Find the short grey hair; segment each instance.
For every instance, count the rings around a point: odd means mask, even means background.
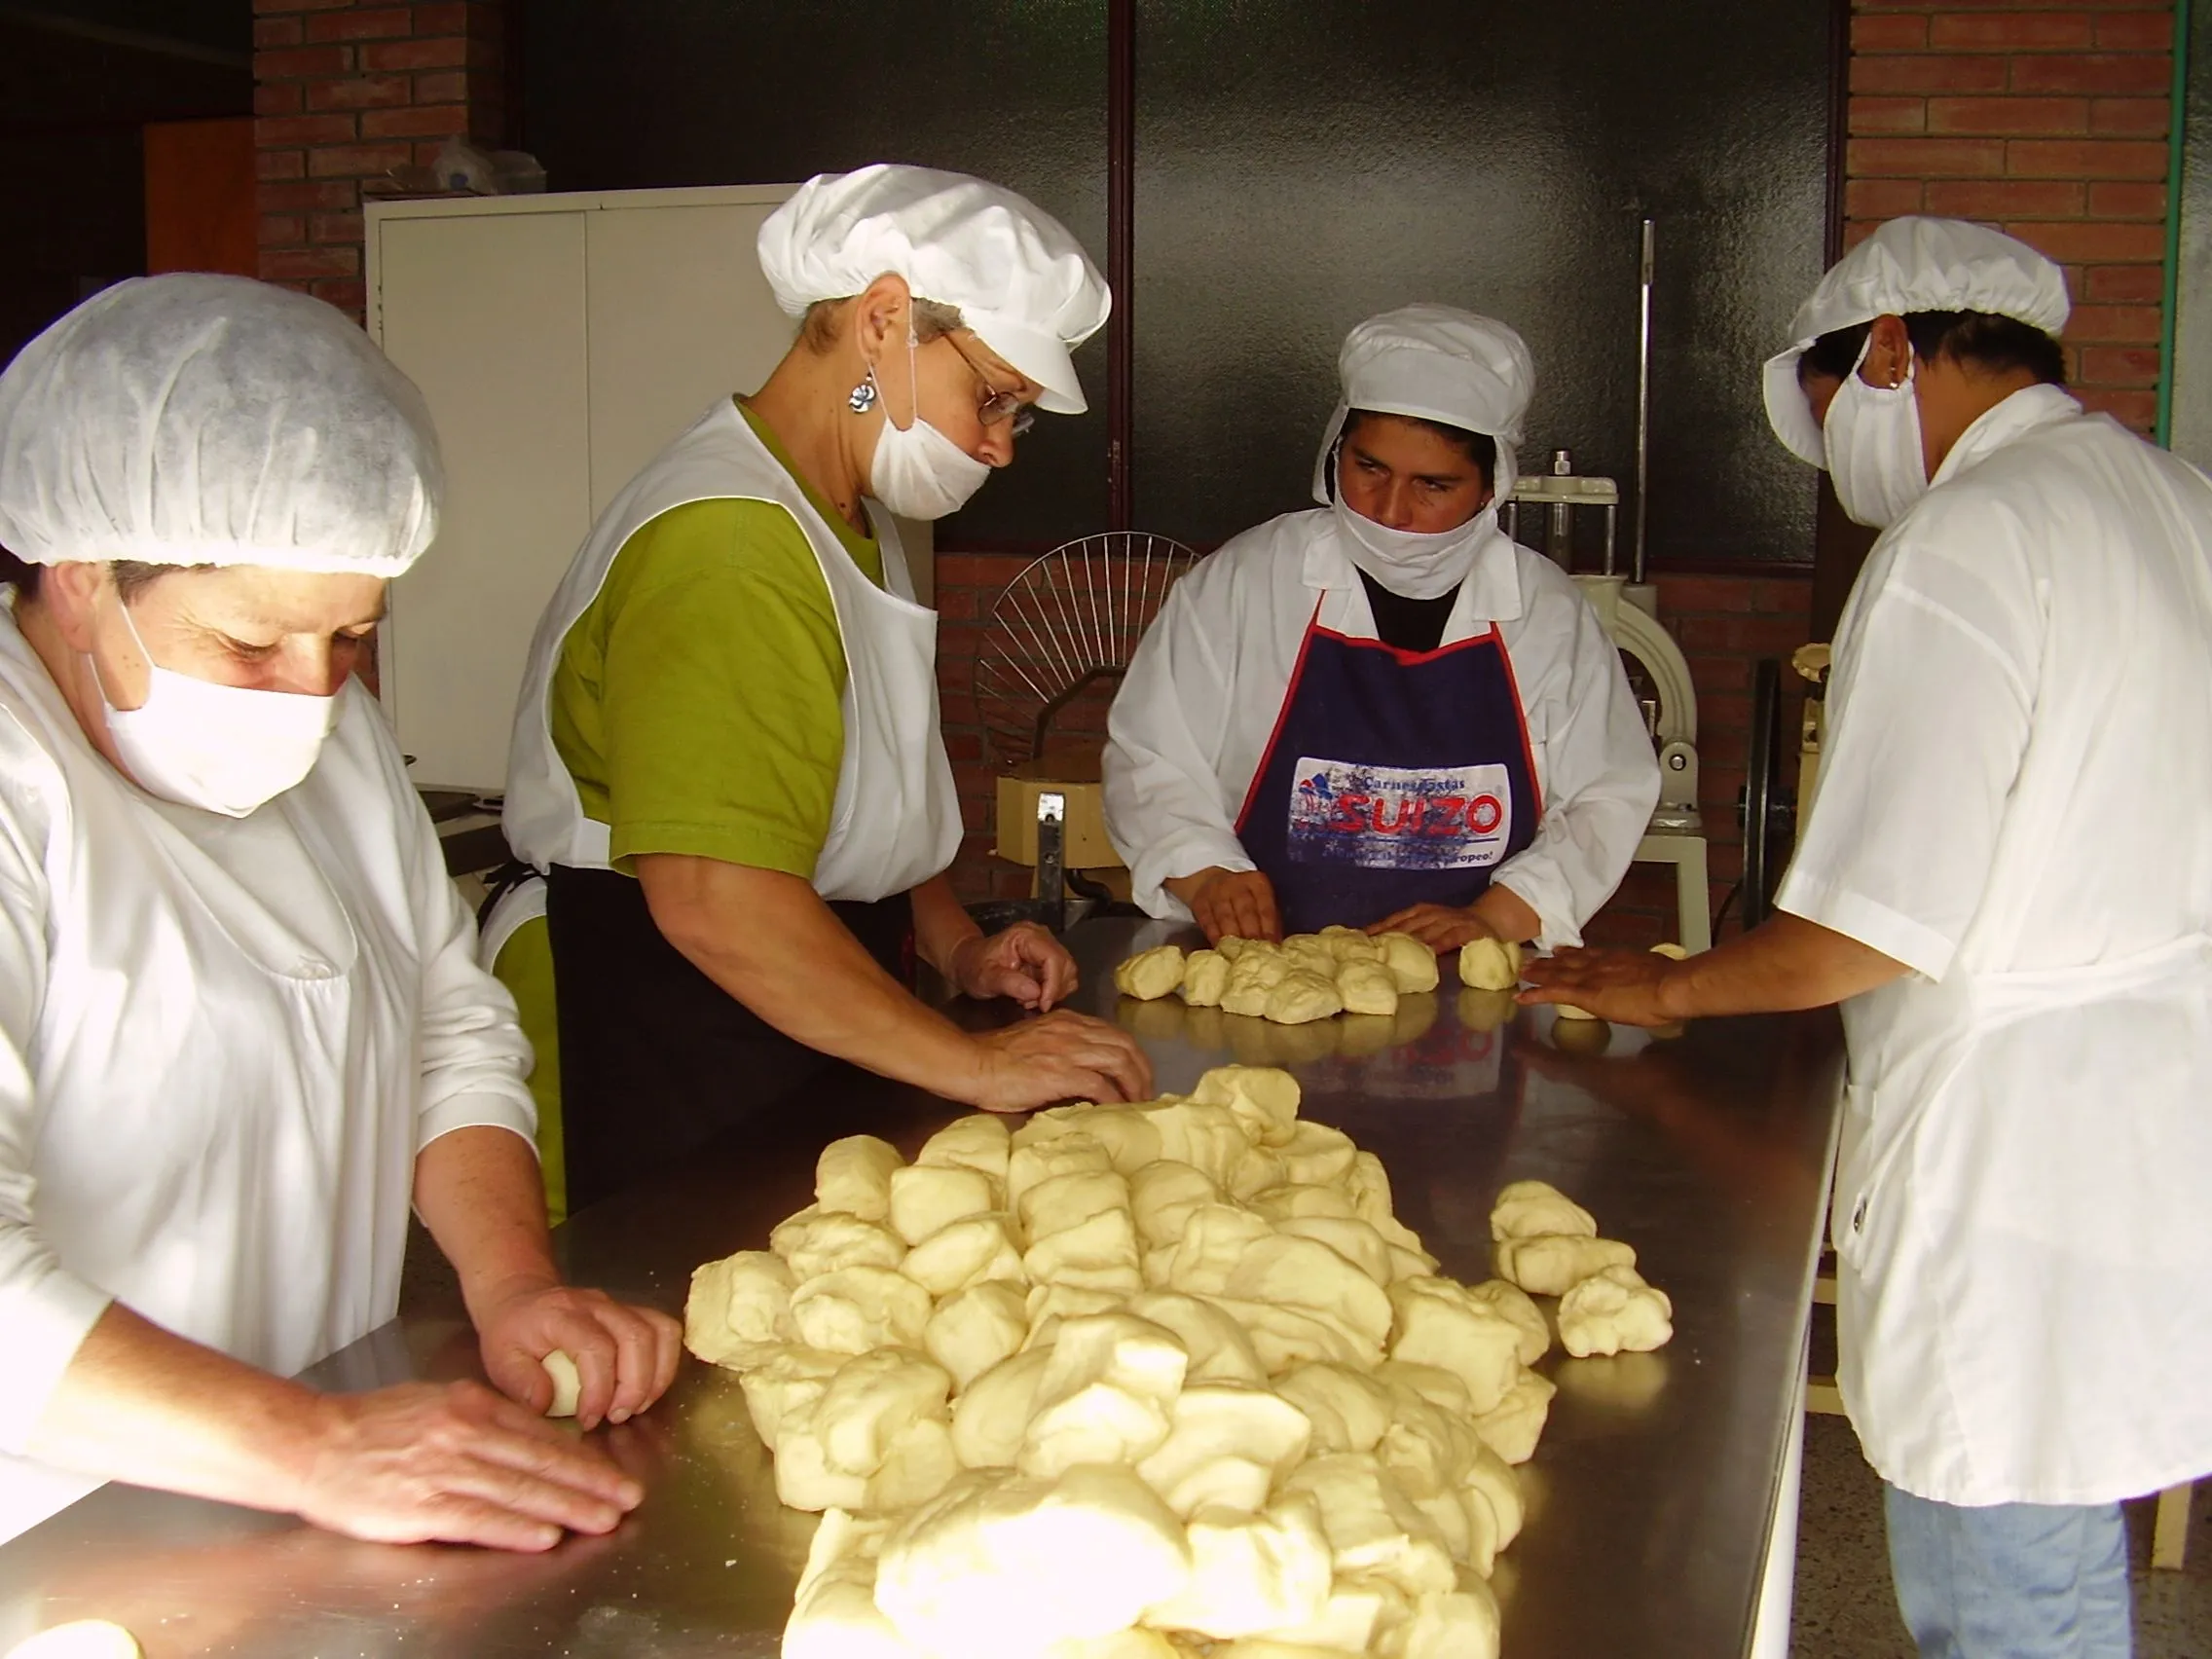
[[[815,354],[828,354],[840,335],[839,312],[854,296],[842,298],[813,302],[803,315],[799,336],[800,342]],[[913,326],[919,344],[928,344],[963,329],[966,325],[958,307],[917,297],[912,300]]]

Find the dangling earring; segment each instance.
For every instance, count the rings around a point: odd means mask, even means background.
[[[853,388],[848,397],[848,406],[854,414],[861,415],[869,412],[877,403],[879,394],[871,365],[864,380]]]

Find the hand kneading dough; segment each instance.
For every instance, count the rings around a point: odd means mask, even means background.
[[[1315,973],[1301,970],[1291,973],[1270,991],[1264,1007],[1264,1016],[1272,1022],[1293,1025],[1325,1018],[1342,1012],[1345,1006],[1334,979]]]
[[[580,1378],[574,1359],[567,1351],[556,1349],[541,1357],[540,1364],[553,1384],[552,1399],[544,1414],[549,1419],[572,1418],[576,1415],[581,1385]]]
[[[1436,990],[1440,980],[1437,952],[1422,940],[1402,932],[1389,932],[1378,937],[1377,942],[1382,950],[1382,959],[1391,974],[1400,992],[1408,994]]]
[[[1399,994],[1395,978],[1384,965],[1369,962],[1346,962],[1339,969],[1337,985],[1345,1011],[1357,1014],[1394,1015],[1398,1010]]]
[[[1227,988],[1231,966],[1229,959],[1216,950],[1202,949],[1189,954],[1185,961],[1180,995],[1187,1005],[1195,1007],[1218,1007]]]
[[[1139,953],[1124,961],[1114,971],[1114,983],[1121,993],[1143,1000],[1152,1000],[1171,994],[1182,984],[1186,957],[1179,946],[1162,945]]]
[[[1461,984],[1466,988],[1487,991],[1512,990],[1518,985],[1522,961],[1522,947],[1516,942],[1485,938],[1469,940],[1459,951],[1458,970]]]
[[[952,1223],[970,1215],[1001,1209],[997,1184],[988,1176],[970,1168],[918,1164],[895,1170],[889,1181],[890,1226],[911,1247]]]
[[[1636,1251],[1625,1242],[1577,1235],[1542,1235],[1499,1240],[1493,1248],[1499,1274],[1531,1294],[1557,1296],[1609,1267],[1635,1267]]]
[[[905,1253],[905,1244],[884,1226],[848,1214],[808,1208],[784,1221],[770,1233],[770,1249],[785,1260],[795,1279],[802,1282],[847,1267],[897,1267]]]
[[[740,1356],[756,1345],[791,1342],[795,1336],[789,1308],[795,1280],[785,1261],[768,1252],[745,1251],[699,1267],[692,1275],[684,1312],[684,1345],[695,1356],[708,1363],[719,1364]]]
[[[960,1118],[931,1136],[916,1156],[915,1163],[930,1166],[950,1166],[972,1169],[1002,1182],[1007,1177],[1010,1150],[1011,1128],[1006,1119],[996,1114],[978,1113]]]
[[[1246,1636],[1310,1621],[1324,1610],[1333,1582],[1332,1556],[1315,1502],[1309,1494],[1289,1495],[1257,1516],[1207,1511],[1193,1518],[1187,1530],[1192,1559],[1191,1579],[1179,1594],[1154,1606],[1147,1616],[1154,1624],[1219,1639]]]
[[[106,1620],[82,1620],[52,1627],[9,1649],[6,1659],[140,1659],[142,1648],[127,1629]]]
[[[1573,1357],[1652,1351],[1666,1344],[1673,1334],[1671,1302],[1662,1292],[1646,1284],[1632,1268],[1610,1267],[1569,1288],[1561,1299],[1559,1316],[1562,1344]]]
[[[1595,1218],[1550,1184],[1533,1179],[1509,1183],[1499,1194],[1490,1217],[1493,1240],[1554,1235],[1577,1235],[1594,1237],[1599,1234]]]
[[[949,1373],[957,1389],[966,1389],[976,1379],[1020,1350],[1030,1329],[1025,1293],[1014,1285],[995,1280],[973,1285],[943,1299],[924,1330],[924,1350]]]
[[[1484,1443],[1508,1464],[1526,1462],[1532,1456],[1548,1417],[1549,1402],[1557,1391],[1555,1383],[1535,1372],[1523,1370],[1496,1409],[1477,1417],[1473,1426]]]
[[[889,1211],[889,1176],[904,1162],[895,1146],[875,1136],[855,1135],[830,1142],[818,1159],[815,1191],[820,1210],[849,1213],[869,1221],[883,1222]]]
[[[967,1475],[909,1518],[883,1547],[875,1599],[903,1637],[929,1654],[954,1659],[1033,1659],[1056,1641],[1109,1637],[1135,1623],[1148,1607],[1179,1593],[1190,1580],[1191,1557],[1183,1527],[1130,1469],[1084,1465],[1054,1480]]]

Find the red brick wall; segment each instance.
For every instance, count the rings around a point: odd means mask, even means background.
[[[463,134],[494,145],[503,137],[505,92],[502,0],[452,0],[417,5],[365,3],[361,0],[254,0],[260,276],[320,296],[358,317],[363,313],[361,186],[397,166],[429,163],[447,137]]]
[[[1972,218],[2000,226],[2066,266],[2075,305],[2066,335],[2070,375],[2083,400],[2148,433],[2155,420],[2163,284],[2172,0],[1855,0],[1846,165],[1847,238],[1854,240],[1887,218],[1914,211]]]

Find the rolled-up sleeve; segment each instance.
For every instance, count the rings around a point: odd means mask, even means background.
[[[29,1057],[47,978],[46,890],[43,872],[10,802],[0,799],[0,1451],[19,1454],[76,1352],[112,1299],[106,1293],[65,1270],[35,1228],[33,1161],[39,1113]]]
[[[1109,742],[1103,758],[1103,792],[1107,833],[1130,870],[1133,900],[1151,916],[1188,920],[1191,912],[1163,885],[1166,880],[1210,867],[1246,871],[1256,866],[1241,845],[1216,766],[1231,714],[1230,687],[1190,599],[1189,586],[1174,590],[1132,657],[1109,717]]]
[[[1659,795],[1660,778],[1653,748],[1620,664],[1618,652],[1592,607],[1575,598],[1564,690],[1548,713],[1541,750],[1543,811],[1532,843],[1499,866],[1493,879],[1525,901],[1541,920],[1540,948],[1580,944],[1582,927],[1611,897],[1633,860]],[[1540,642],[1539,623],[1528,635]]]
[[[1866,944],[1934,980],[1943,977],[1984,896],[2006,806],[2028,743],[2041,638],[2024,580],[2009,581],[2004,538],[1981,527],[1971,562],[1941,554],[1942,514],[1917,514],[1907,529],[1936,543],[1907,539],[1878,548],[1839,635],[1826,702],[1826,727],[1815,798],[1800,846],[1777,896],[1778,907]]]

